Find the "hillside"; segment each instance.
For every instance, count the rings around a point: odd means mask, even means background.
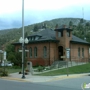
[[[73,30],[73,34],[83,39],[84,37],[84,36],[88,39],[86,40],[90,42],[90,34],[88,33],[90,30],[90,21],[88,20],[83,20],[80,18],[57,18],[59,19],[54,19],[49,21],[45,21],[40,23],[33,24],[31,25],[25,26],[25,36],[27,36],[31,34],[32,33],[34,32],[32,31],[38,31],[40,29],[45,28],[49,28],[54,29],[56,24],[60,25],[58,26],[65,24],[63,25],[72,26]],[[19,39],[22,35],[22,28],[11,28],[13,29],[0,30],[0,48],[2,48],[2,46],[7,44],[8,43],[15,42],[19,40]]]

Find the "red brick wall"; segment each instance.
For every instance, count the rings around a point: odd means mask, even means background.
[[[88,45],[78,44],[72,44],[70,45],[71,47],[71,60],[83,62],[81,61],[87,61],[89,57],[89,46]],[[78,49],[80,46],[80,57],[78,57]],[[82,48],[84,48],[84,57],[82,57]]]
[[[29,51],[30,46],[32,49],[32,58],[30,58],[29,53],[30,52],[28,52],[28,56],[26,57],[27,59],[28,60],[32,62],[33,64],[33,66],[38,65],[49,65],[50,64],[51,65],[54,61],[55,59],[56,61],[58,54],[57,56],[57,51],[56,47],[57,49],[57,44],[52,42],[48,42],[44,43],[41,43],[29,44],[28,43],[27,48]],[[47,48],[47,56],[45,59],[43,56],[43,47],[46,46]],[[37,47],[37,57],[34,57],[34,47]],[[17,46],[16,49],[17,50],[20,46]],[[50,50],[49,48],[50,46]]]
[[[67,36],[67,32],[65,29],[63,32],[63,37],[58,37],[58,35],[56,32],[56,36],[58,40],[60,40],[59,44],[58,45],[58,46],[62,46],[63,48],[63,55],[67,56],[66,55],[66,48],[70,48],[71,50],[71,60],[84,61],[88,60],[89,56],[89,46],[88,45],[78,44],[70,44],[70,40],[72,39],[72,31],[70,31],[70,36],[71,37]],[[82,48],[85,48],[84,49],[84,58],[78,58],[78,47],[80,47],[81,48],[80,52],[82,55]],[[65,58],[64,60],[66,60]],[[58,33],[59,33],[59,32],[58,31]],[[65,53],[65,54],[64,55],[64,53]]]
[[[70,36],[71,37],[67,36],[67,30],[63,30],[63,37],[58,37],[56,36],[58,40],[60,40],[59,44],[58,45],[58,46],[62,46],[63,48],[63,55],[66,56],[66,48],[70,48],[70,41],[72,37],[72,31],[70,31]],[[58,31],[58,33],[59,33],[59,32]],[[56,33],[56,35],[57,35],[57,34]]]

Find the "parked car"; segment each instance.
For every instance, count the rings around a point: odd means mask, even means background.
[[[7,64],[1,63],[1,66],[11,66],[12,68],[13,64],[14,63],[5,63]]]
[[[13,64],[11,63],[9,63],[5,66],[13,66]]]

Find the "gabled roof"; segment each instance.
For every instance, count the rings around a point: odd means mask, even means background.
[[[29,36],[28,37],[28,38],[32,36],[39,36],[41,37],[37,40],[31,41],[28,42],[30,43],[31,42],[35,42],[48,41],[53,41],[58,42],[57,38],[56,40],[56,35],[54,30],[50,29],[45,29],[45,30],[38,32],[35,33]],[[79,43],[86,44],[90,45],[90,43],[77,37],[73,35],[72,36],[72,40],[69,42],[74,43]],[[70,28],[70,30],[71,30],[71,29]]]
[[[29,36],[28,37],[28,38],[34,36],[42,36],[42,35],[38,33],[35,33]]]
[[[50,29],[45,29],[45,30],[38,32],[35,33],[29,36],[28,37],[28,38],[31,37],[39,36],[39,39],[38,40],[30,41],[28,42],[33,42],[46,41],[53,41],[57,42],[59,40],[56,40],[55,35],[55,31]]]
[[[72,40],[69,42],[73,43],[77,43],[88,44],[90,45],[90,43],[84,40],[73,35],[72,36]]]

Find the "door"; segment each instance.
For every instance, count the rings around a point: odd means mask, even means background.
[[[59,60],[63,61],[62,60],[64,59],[60,57],[63,56],[63,47],[61,46],[59,46],[58,49]]]

